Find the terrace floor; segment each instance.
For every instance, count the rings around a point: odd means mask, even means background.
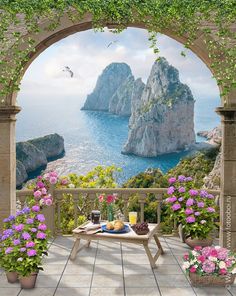
[[[148,259],[141,246],[130,244],[124,244],[105,242],[104,241],[91,243],[90,248],[84,248],[73,262],[69,260],[69,255],[71,251],[74,239],[71,237],[58,237],[50,244],[49,255],[45,260],[44,266],[45,270],[38,275],[36,287],[34,290],[21,290],[18,283],[14,284],[9,284],[3,271],[0,271],[0,295],[3,296],[76,296],[114,296],[118,295],[137,296],[188,296],[197,295],[201,296],[230,295],[236,295],[236,284],[229,289],[223,288],[196,288],[192,287],[181,269],[182,263],[182,255],[189,249],[178,238],[172,237],[164,237],[160,239],[166,254],[159,257],[156,269],[152,270],[149,264]],[[150,247],[154,252],[154,242]]]

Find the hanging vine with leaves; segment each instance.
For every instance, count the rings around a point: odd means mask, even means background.
[[[105,24],[115,24],[117,29],[113,33],[119,33],[129,25],[143,23],[149,32],[150,45],[158,55],[157,33],[162,32],[166,29],[171,30],[177,36],[182,36],[186,38],[185,48],[191,48],[201,31],[208,50],[215,78],[222,91],[222,96],[226,96],[236,85],[236,34],[234,30],[236,17],[236,0],[113,0],[32,0],[0,0],[0,105],[6,105],[6,96],[19,89],[21,76],[25,65],[35,51],[36,41],[31,36],[38,34],[43,30],[52,31],[59,27],[61,17],[67,14],[71,21],[75,23],[82,19],[89,12],[92,16],[93,26],[95,30],[103,31]],[[50,24],[47,28],[42,28],[42,20],[49,20]]]

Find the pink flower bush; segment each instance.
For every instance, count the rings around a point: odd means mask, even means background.
[[[110,195],[104,196],[106,195],[100,195],[98,198],[99,202],[104,202],[108,204],[112,204],[111,203],[115,202],[116,198],[117,198],[116,195],[112,194],[114,195]]]
[[[176,178],[174,177],[170,178],[169,181],[170,186],[167,190],[167,195],[165,201],[168,214],[172,217],[177,220],[178,223],[183,225],[185,233],[187,237],[198,238],[203,239],[208,237],[211,232],[215,227],[214,219],[218,217],[217,208],[214,201],[214,197],[205,190],[198,190],[193,187],[193,179],[190,177],[186,177],[182,175]]]
[[[184,270],[188,273],[196,273],[202,276],[207,275],[213,275],[220,276],[225,275],[236,274],[236,254],[232,253],[228,250],[219,246],[207,247],[203,248],[199,246],[194,248],[195,249],[189,252],[189,253],[184,255],[184,262],[183,266]],[[222,254],[223,256],[224,259],[222,259]]]

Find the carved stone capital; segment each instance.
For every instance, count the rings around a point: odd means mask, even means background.
[[[236,107],[219,107],[215,109],[216,113],[220,115],[222,119],[222,122],[227,123],[236,123]]]
[[[0,108],[0,122],[14,121],[16,120],[15,115],[21,111],[21,108],[18,106],[3,106],[1,107]]]

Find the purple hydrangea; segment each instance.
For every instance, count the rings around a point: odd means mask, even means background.
[[[29,233],[28,232],[24,232],[23,234],[22,232],[22,238],[25,240],[29,240],[31,237]]]
[[[20,232],[24,229],[24,224],[18,224],[20,225],[15,225],[15,231]]]
[[[175,183],[176,182],[176,178],[174,177],[170,177],[172,178],[169,178],[168,182],[171,184]]]
[[[12,247],[8,247],[5,251],[5,254],[10,254],[13,250],[13,248]]]
[[[209,213],[214,213],[215,211],[215,209],[211,207],[208,207],[207,210]]]
[[[179,193],[184,193],[185,192],[185,188],[183,187],[181,187],[178,189]]]
[[[170,197],[165,200],[169,203],[172,203],[176,201],[178,199],[174,196],[172,197]]]
[[[47,227],[46,224],[40,224],[38,227],[39,230],[44,231],[48,228]]]
[[[176,203],[172,206],[172,210],[175,211],[179,210],[181,207],[182,206],[178,203]]]
[[[188,206],[188,207],[193,205],[194,203],[194,199],[190,198],[186,201],[186,206]]]
[[[176,187],[172,186],[168,188],[167,193],[169,194],[173,194],[175,192],[175,188]]]
[[[196,216],[199,216],[200,214],[201,213],[197,211],[193,214]]]
[[[38,181],[36,184],[38,188],[44,188],[45,186],[43,182],[42,181]]]
[[[46,239],[46,234],[42,232],[38,232],[36,237],[39,239]]]
[[[189,215],[193,214],[194,211],[192,209],[188,208],[185,210],[185,214],[188,215]]]
[[[208,194],[206,190],[201,190],[200,192],[200,196],[204,198],[208,196]]]
[[[45,220],[45,218],[43,214],[38,214],[36,217],[37,220],[41,222],[44,222]]]
[[[25,246],[24,248],[23,246],[21,249],[20,247],[20,252],[25,252],[26,250]]]
[[[23,214],[21,210],[17,210],[16,212],[16,216],[19,216]]]
[[[204,208],[205,204],[204,202],[198,202],[197,205],[199,208]]]
[[[26,248],[31,248],[35,246],[35,243],[32,241],[26,243]]]
[[[191,196],[195,196],[198,195],[198,190],[192,189],[191,190],[190,188],[189,193]]]
[[[13,243],[15,246],[20,244],[20,240],[19,239],[15,239],[14,241],[13,239]]]
[[[30,212],[30,208],[29,207],[25,207],[22,209],[22,213],[25,214],[29,214]]]
[[[7,223],[11,221],[7,218],[6,218],[2,220],[4,221],[2,222]]]
[[[186,218],[186,222],[189,223],[194,223],[196,220],[194,216],[189,216]]]
[[[35,249],[30,249],[28,250],[27,251],[27,255],[30,257],[36,256],[37,253]]]
[[[193,178],[191,177],[186,177],[185,180],[187,182],[189,182],[193,180]]]
[[[14,231],[10,228],[7,229],[3,231],[3,235],[7,236],[8,237],[12,236],[14,233]]]
[[[36,228],[31,228],[30,231],[34,233],[38,231],[37,230]]]
[[[40,207],[38,205],[34,205],[32,208],[32,211],[35,212],[39,212],[40,211]]]
[[[178,181],[180,182],[184,182],[186,179],[186,177],[182,175],[178,176]]]
[[[33,224],[34,223],[34,219],[33,218],[29,218],[26,220],[26,224]]]
[[[214,195],[210,194],[209,195],[208,193],[207,198],[212,199],[214,199]]]

